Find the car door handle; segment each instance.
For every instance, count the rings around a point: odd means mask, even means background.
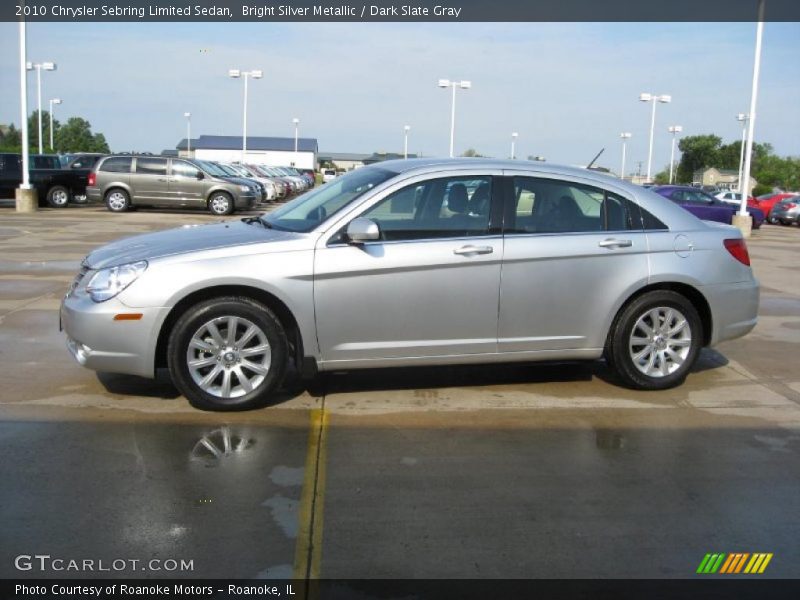
[[[606,239],[598,243],[599,247],[607,248],[628,247],[632,247],[632,241],[630,240],[610,239]]]
[[[454,254],[459,255],[489,254],[493,252],[493,247],[489,246],[481,246],[467,245],[453,250]]]
[[[166,178],[158,178],[158,181],[161,182],[165,182],[170,181]]]

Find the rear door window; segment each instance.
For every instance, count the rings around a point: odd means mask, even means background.
[[[161,175],[166,175],[167,169],[167,163],[166,159],[152,158],[138,157],[136,163],[136,174]]]

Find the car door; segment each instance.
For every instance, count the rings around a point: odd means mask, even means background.
[[[195,165],[183,160],[172,159],[169,180],[169,192],[172,202],[181,206],[199,206],[205,204],[205,194],[208,184],[205,180],[205,174]]]
[[[323,362],[375,363],[380,360],[411,359],[423,364],[439,357],[497,352],[497,315],[502,243],[502,237],[492,218],[493,178],[490,173],[448,176],[420,176],[388,189],[370,202],[368,206],[339,223],[333,234],[322,238],[318,244],[315,259],[314,286],[318,338]],[[357,245],[348,243],[345,232],[348,222],[359,216],[373,220],[380,227],[381,239]]]
[[[142,202],[154,204],[169,204],[169,182],[167,172],[167,159],[155,157],[136,156],[134,171],[130,176],[130,185],[132,189],[135,202]]]
[[[563,351],[586,350],[589,358],[596,356],[603,346],[610,321],[625,298],[646,283],[648,276],[647,242],[637,205],[622,195],[578,179],[554,179],[509,173],[511,177],[506,180],[506,204],[504,224],[504,257],[502,269],[498,335],[498,350],[508,353],[531,352],[551,352],[555,358]]]

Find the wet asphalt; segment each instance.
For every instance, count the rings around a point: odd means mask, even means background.
[[[620,388],[602,363],[388,370],[326,374],[304,387],[291,387],[269,408],[229,416],[192,410],[163,375],[156,381],[93,373],[74,364],[57,329],[57,305],[81,258],[95,245],[124,235],[213,218],[197,213],[141,211],[120,217],[96,208],[46,210],[29,217],[0,206],[0,360],[5,365],[0,402],[0,577],[97,577],[101,560],[107,577],[525,578],[691,577],[708,552],[767,552],[775,554],[763,577],[800,576],[800,375],[795,365],[800,333],[800,285],[795,266],[800,229],[766,226],[748,241],[755,271],[763,286],[759,326],[749,336],[704,351],[693,375],[678,389],[646,394]],[[65,560],[92,560],[93,570],[17,569],[15,557],[38,554]],[[191,569],[168,570],[172,562],[191,561]]]

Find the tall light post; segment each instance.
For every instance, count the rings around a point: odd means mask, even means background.
[[[518,133],[514,131],[511,135],[512,140],[511,141],[511,159],[514,160],[515,158],[515,148],[516,140],[518,137]]]
[[[184,112],[184,117],[186,118],[187,126],[187,157],[191,157],[191,112]]]
[[[453,81],[446,79],[440,79],[438,82],[438,88],[452,88],[451,113],[450,147],[449,155],[452,159],[454,155],[454,141],[455,119],[455,108],[456,88],[458,87],[462,89],[470,89],[472,85],[470,81]]]
[[[739,219],[734,219],[734,225],[741,227],[744,233],[748,236],[751,225],[747,211],[747,198],[749,194],[749,184],[751,167],[752,149],[754,139],[754,128],[756,116],[756,108],[758,92],[758,84],[760,68],[762,42],[764,22],[765,0],[758,0],[758,22],[757,26],[754,63],[748,124],[748,128],[744,161],[743,176],[744,186],[739,210],[737,215]]]
[[[659,95],[648,93],[640,93],[639,100],[643,102],[652,102],[652,109],[650,130],[649,147],[647,169],[647,181],[651,182],[651,176],[653,145],[655,122],[656,102],[667,103],[671,102],[671,95]]]
[[[27,78],[26,31],[26,23],[24,19],[19,21],[19,41],[20,63],[20,103],[22,155],[22,181],[20,187],[21,192],[32,190],[29,178],[29,137],[27,123]]]
[[[58,98],[54,98],[49,100],[49,145],[51,152],[54,150],[54,121],[53,110],[54,105],[58,105],[62,104],[62,100]]]
[[[747,123],[749,119],[749,115],[745,113],[737,113],[737,121],[742,122],[742,137],[740,149],[740,157],[738,173],[738,193],[742,194],[743,188],[742,178],[743,176],[743,167],[746,138]]]
[[[404,128],[404,159],[408,159],[408,137],[410,129],[410,125],[405,125]]]
[[[52,62],[32,63],[27,61],[26,66],[27,71],[36,70],[37,80],[38,114],[38,140],[39,154],[43,154],[43,138],[42,115],[42,102],[41,79],[41,70],[52,71],[56,70],[56,64]]]
[[[298,152],[298,142],[299,126],[300,118],[293,118],[292,121],[294,125],[295,130],[294,141],[295,164],[292,166],[297,166],[298,158],[297,154]]]
[[[673,183],[674,163],[674,159],[676,138],[677,134],[682,132],[682,126],[679,125],[669,126],[668,130],[672,135],[671,151],[670,166],[669,179],[669,183],[672,184]]]
[[[237,69],[230,69],[228,75],[232,78],[238,78],[242,77],[244,81],[243,118],[242,163],[246,162],[247,138],[247,118],[248,96],[248,78],[259,79],[263,77],[263,71],[261,70],[244,71]]]
[[[627,140],[631,138],[632,134],[628,132],[623,132],[619,134],[622,141],[622,152],[621,169],[620,176],[624,181],[625,175],[626,149]]]

